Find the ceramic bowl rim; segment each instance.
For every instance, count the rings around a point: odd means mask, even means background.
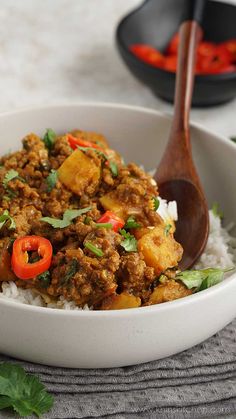
[[[131,317],[150,314],[154,312],[163,312],[177,309],[197,301],[207,299],[219,293],[224,288],[229,287],[236,278],[236,271],[220,283],[198,293],[187,296],[176,300],[150,306],[118,310],[69,310],[56,308],[52,308],[30,305],[22,303],[9,299],[4,299],[0,297],[0,305],[10,308],[16,309],[20,311],[31,311],[37,313],[46,315],[51,313],[51,316],[61,316],[93,318],[116,318]],[[55,110],[65,108],[84,108],[84,107],[112,108],[118,110],[126,110],[155,115],[159,118],[171,120],[171,115],[154,109],[145,107],[116,103],[90,101],[86,102],[79,102],[65,103],[23,107],[12,111],[0,112],[0,119],[30,112],[39,112],[47,110]],[[232,152],[236,154],[236,144],[228,140],[227,137],[215,133],[198,123],[191,123],[190,126],[202,132],[207,135],[214,136],[216,140],[224,146],[231,148]]]

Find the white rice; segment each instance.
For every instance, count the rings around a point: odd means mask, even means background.
[[[220,218],[214,215],[210,209],[209,213],[210,221],[210,232],[207,244],[204,252],[195,266],[195,269],[201,269],[210,267],[227,268],[231,268],[236,262],[236,238],[230,235],[230,231],[234,225],[231,225],[225,228],[222,227]],[[34,290],[18,288],[14,282],[2,282],[2,291],[0,294],[0,299],[15,301],[25,304],[31,305],[69,310],[87,310],[91,309],[86,305],[82,308],[78,307],[74,302],[70,302],[66,300],[61,296],[56,302],[48,302]],[[176,201],[168,202],[166,200],[159,198],[160,204],[157,211],[167,224],[169,220],[178,221]]]

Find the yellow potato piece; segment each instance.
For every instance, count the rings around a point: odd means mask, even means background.
[[[121,201],[116,198],[116,194],[113,192],[111,192],[107,194],[102,196],[100,199],[101,204],[105,210],[109,210],[113,212],[119,217],[123,219],[126,219],[127,217],[126,212],[126,208],[122,203]]]
[[[65,160],[58,170],[58,177],[61,182],[69,189],[76,194],[80,196],[84,194],[92,195],[95,191],[99,183],[100,177],[100,167],[90,158],[81,151],[80,150],[76,150]]]
[[[138,249],[143,255],[146,265],[154,268],[156,274],[158,275],[166,270],[167,268],[171,268],[177,266],[182,257],[183,251],[182,246],[176,242],[171,232],[167,233],[166,234],[165,225],[161,225],[152,229],[146,234],[143,235],[138,241]]]
[[[139,298],[124,292],[119,295],[113,295],[104,300],[101,309],[106,310],[124,309],[140,307],[141,305],[141,299]]]
[[[188,295],[192,294],[192,291],[186,288],[185,285],[180,283],[173,280],[168,280],[165,284],[161,284],[156,287],[149,298],[149,299],[148,303],[152,305],[153,304],[157,304],[177,299],[184,297]]]

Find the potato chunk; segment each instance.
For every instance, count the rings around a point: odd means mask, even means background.
[[[148,304],[152,305],[153,304],[157,304],[177,299],[187,296],[193,293],[192,292],[192,291],[186,288],[185,285],[180,283],[173,280],[168,280],[166,283],[158,285],[154,290],[149,298],[148,303]]]
[[[115,294],[105,299],[102,304],[101,309],[106,310],[124,309],[140,307],[141,305],[141,299],[139,298],[124,292],[118,295]]]
[[[171,268],[177,266],[182,257],[183,251],[182,246],[178,243],[175,240],[172,233],[166,231],[166,226],[161,224],[161,225],[151,229],[148,233],[143,235],[138,241],[138,250],[142,253],[147,266],[150,266],[154,268],[156,274],[158,275],[166,270],[167,268]]]
[[[80,196],[84,194],[90,195],[94,194],[99,183],[100,175],[100,166],[94,162],[92,158],[89,157],[79,150],[75,150],[62,164],[58,170],[58,177],[61,182],[69,189],[76,194]]]
[[[118,200],[116,196],[116,193],[112,191],[113,192],[107,193],[109,194],[103,195],[100,199],[100,201],[102,205],[105,210],[109,210],[113,212],[119,217],[125,220],[126,220],[127,216],[127,210],[125,206],[122,202],[123,201]]]

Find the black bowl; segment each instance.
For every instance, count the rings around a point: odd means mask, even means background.
[[[151,88],[156,95],[170,102],[173,102],[174,94],[175,74],[152,66],[143,62],[133,55],[129,50],[130,45],[138,43],[150,44],[156,47],[159,51],[164,51],[172,36],[176,33],[183,18],[187,2],[193,0],[146,0],[141,6],[122,19],[118,26],[116,33],[116,39],[119,51],[124,61],[132,73],[140,80]],[[211,75],[197,75],[195,78],[195,83],[192,106],[210,106],[224,103],[233,99],[236,95],[236,72]],[[236,6],[228,4],[207,0],[202,26],[204,31],[204,39],[218,43],[230,39],[236,39]]]

